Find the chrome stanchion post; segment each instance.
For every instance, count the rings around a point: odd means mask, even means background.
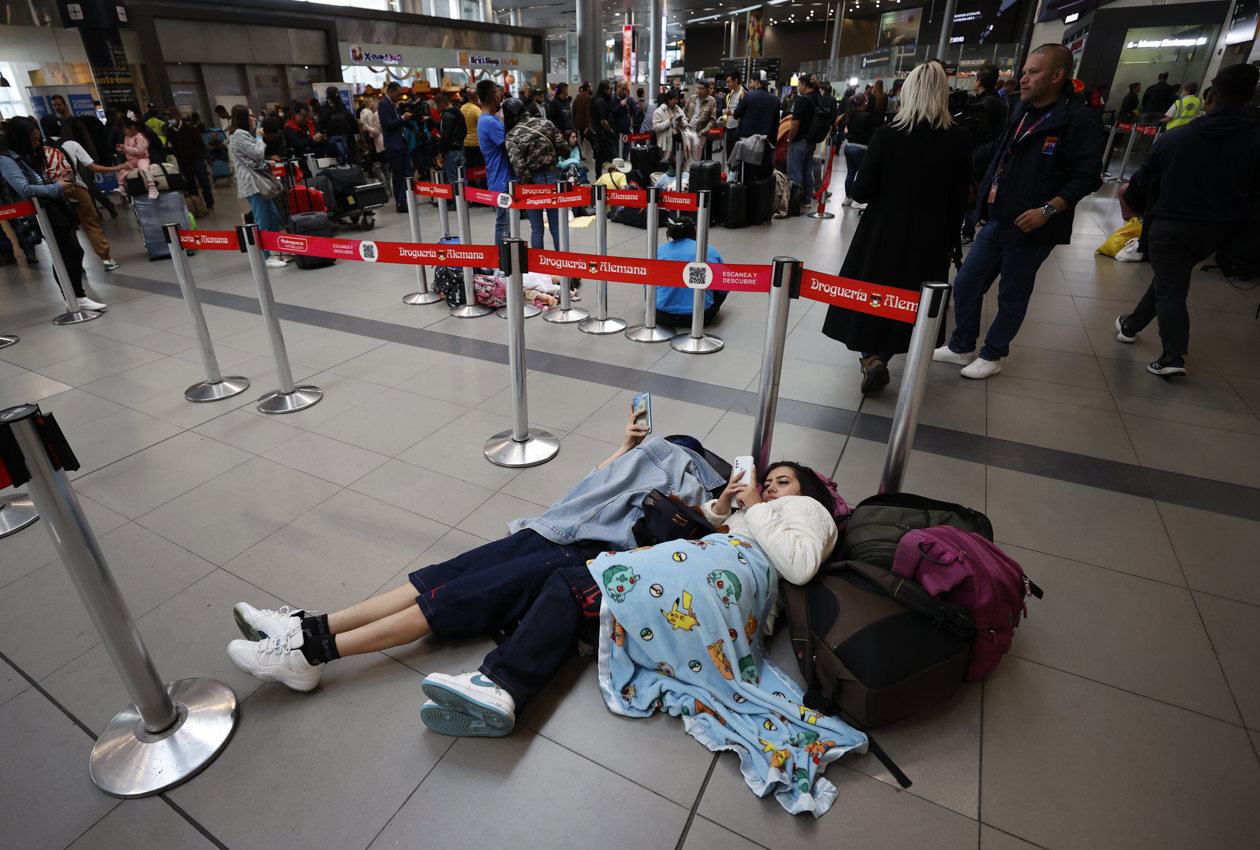
[[[500,245],[500,264],[510,277],[507,289],[508,348],[513,407],[513,428],[490,437],[483,446],[485,457],[496,465],[517,468],[534,466],[548,461],[559,452],[559,440],[548,432],[528,427],[524,323],[524,299],[523,274],[526,270],[527,255],[524,242],[518,238],[510,238]]]
[[[29,403],[0,412],[0,427],[10,430],[28,477],[30,488],[55,547],[110,656],[133,703],[113,718],[97,740],[90,758],[91,779],[106,793],[120,797],[139,797],[157,794],[195,775],[217,756],[233,734],[238,715],[237,701],[230,687],[209,678],[185,679],[165,685],[159,676],[64,471],[55,467],[46,447],[48,433],[41,433],[39,406]],[[46,419],[42,427],[55,429],[55,425]]]
[[[692,327],[689,334],[679,334],[670,339],[670,344],[673,349],[683,353],[704,354],[720,351],[724,346],[724,342],[719,337],[705,332],[704,317],[707,287],[693,289]],[[711,192],[707,189],[697,193],[697,250],[695,263],[707,264],[708,236],[709,229]]]
[[[214,401],[232,397],[249,388],[250,380],[243,376],[223,376],[219,367],[193,277],[179,239],[179,225],[172,223],[163,226],[166,241],[171,247],[171,256],[179,285],[200,346],[202,359],[207,380],[189,386],[184,393],[186,400],[197,403]]]
[[[30,497],[23,493],[15,493],[0,501],[0,540],[29,526],[39,519],[39,515]]]
[[[924,395],[932,352],[947,310],[951,287],[948,283],[930,282],[922,285],[904,372],[891,427],[888,449],[879,488],[879,493],[900,492],[918,421],[919,409]]]
[[[513,239],[521,239],[521,210],[514,206],[508,208],[509,224],[509,237]],[[517,180],[509,180],[507,186],[507,193],[512,199],[514,203],[517,199],[518,187],[521,183]],[[531,304],[523,306],[524,318],[530,318],[543,313],[540,308]],[[505,319],[509,317],[509,307],[505,305],[495,311],[497,316]]]
[[[50,253],[57,281],[67,305],[67,311],[52,320],[54,325],[67,325],[89,321],[101,317],[101,312],[81,308],[72,286],[69,275],[44,207],[37,198],[34,204],[38,223]]]
[[[1120,168],[1119,174],[1115,178],[1110,178],[1110,182],[1121,182],[1123,181],[1128,162],[1138,134],[1138,125],[1135,120],[1129,134],[1129,138]]]
[[[684,151],[682,145],[680,144],[676,153],[676,168],[675,191],[682,192],[683,188],[682,180],[684,159]]]
[[[645,285],[645,320],[643,324],[626,331],[626,337],[635,342],[648,343],[656,343],[670,340],[676,333],[672,328],[657,326],[656,285]],[[647,212],[647,251],[649,260],[656,260],[658,256],[659,234],[659,188],[650,187],[646,190],[648,199]]]
[[[18,343],[21,339],[15,335],[0,334],[0,349],[6,348]]]
[[[589,317],[589,311],[571,306],[571,296],[572,278],[563,276],[562,280],[559,306],[543,315],[544,321],[563,324],[579,322]],[[559,210],[559,250],[566,253],[570,251],[569,223],[570,208],[565,207]],[[561,181],[557,186],[557,194],[564,194],[573,188],[573,181]]]
[[[826,211],[825,193],[820,198],[814,211],[808,213],[807,217],[824,220],[834,219],[836,214]],[[823,181],[828,181],[833,163],[833,135],[829,136],[823,159],[824,167],[828,170],[826,174],[822,175]],[[823,189],[820,183],[816,190]]]
[[[432,304],[442,300],[440,294],[430,290],[426,267],[422,265],[416,265],[418,290],[403,297],[403,303],[410,305],[423,305]],[[407,180],[407,206],[410,228],[411,241],[416,244],[421,244],[423,240],[421,230],[419,212],[419,205],[412,180]]]
[[[594,315],[584,320],[577,326],[581,332],[597,335],[617,333],[624,330],[628,324],[624,319],[608,317],[608,281],[597,281],[595,287],[596,293],[596,311]],[[606,190],[604,186],[597,184],[592,187],[592,191],[596,213],[596,253],[601,257],[607,257],[607,211]]]
[[[1120,121],[1117,119],[1113,121],[1106,144],[1103,165],[1103,173],[1105,177],[1110,177],[1109,166],[1114,154],[1114,141]]]
[[[772,280],[762,361],[758,411],[754,429],[752,453],[757,473],[763,475],[768,469],[777,405],[791,299],[799,296],[803,267],[803,262],[790,257],[777,257],[773,259]]]
[[[488,315],[494,312],[492,308],[476,303],[472,267],[463,267],[465,304],[450,307],[450,316],[457,318],[473,318]],[[459,178],[453,186],[456,203],[457,219],[461,245],[471,245],[471,232],[468,203],[464,193],[466,182],[463,178],[464,170],[461,165],[459,172]]]
[[[290,413],[307,408],[319,402],[323,396],[322,390],[314,385],[295,386],[277,312],[273,293],[262,254],[261,233],[255,223],[236,227],[243,251],[247,254],[258,293],[261,313],[268,333],[280,386],[278,390],[266,394],[260,397],[256,405],[259,411],[270,414]]]
[[[443,239],[450,237],[449,219],[447,205],[447,199],[443,198],[439,198],[438,208],[439,226]],[[445,180],[441,173],[435,170],[435,183],[447,185]]]

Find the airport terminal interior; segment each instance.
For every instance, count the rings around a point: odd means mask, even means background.
[[[503,738],[442,736],[420,721],[427,674],[477,671],[493,640],[432,638],[336,661],[309,694],[250,676],[228,658],[236,603],[328,613],[405,584],[409,573],[506,536],[510,520],[540,515],[620,445],[634,395],[651,393],[654,436],[689,434],[726,461],[754,452],[771,294],[732,292],[709,327],[721,350],[699,355],[533,317],[523,320],[528,424],[555,435],[560,451],[543,464],[515,469],[487,461],[485,442],[515,425],[508,320],[454,317],[446,303],[410,304],[419,266],[343,259],[323,268],[267,267],[294,383],[322,389],[318,404],[280,416],[259,411],[257,400],[282,384],[249,257],[237,251],[199,250],[186,255],[221,374],[249,378],[246,392],[206,404],[185,400],[185,389],[207,378],[201,346],[171,259],[151,260],[130,206],[102,220],[116,270],[86,250],[86,293],[109,307],[94,320],[54,325],[65,308],[47,242],[0,270],[0,332],[20,339],[0,351],[0,410],[28,402],[55,416],[80,467],[65,474],[162,681],[207,677],[227,685],[239,701],[236,728],[223,750],[192,778],[155,796],[120,800],[94,785],[88,757],[113,718],[132,701],[43,519],[0,539],[0,845],[27,850],[504,848],[678,848],[682,850],[917,848],[984,850],[1255,847],[1260,762],[1260,286],[1196,265],[1189,292],[1191,333],[1184,377],[1149,374],[1162,349],[1155,322],[1126,345],[1115,327],[1151,284],[1152,266],[1095,253],[1125,221],[1113,181],[1078,203],[1070,237],[1040,266],[1027,317],[997,375],[970,381],[952,364],[931,361],[901,490],[982,510],[992,522],[996,542],[1040,587],[998,668],[943,702],[872,733],[913,784],[904,788],[872,752],[848,753],[824,768],[836,798],[824,815],[788,814],[776,799],[750,792],[735,752],[710,752],[666,712],[632,720],[605,707],[595,656],[574,656]],[[798,460],[831,477],[849,506],[879,492],[907,359],[895,355],[887,388],[863,395],[859,355],[822,333],[826,303],[790,300],[770,458]],[[789,256],[815,272],[838,275],[864,210],[841,202],[847,164],[835,156],[826,218],[794,216],[707,234],[726,264],[762,265]],[[293,50],[338,51],[337,26],[362,27],[358,80],[392,42],[361,7]],[[413,242],[408,217],[385,203],[370,233],[341,228],[339,239]],[[607,282],[607,313],[636,326],[646,318],[643,286]],[[251,208],[224,182],[201,231],[231,231]],[[1106,73],[1119,59],[1127,0],[1093,18],[1095,45],[1112,38]],[[608,223],[608,256],[648,258],[646,230]],[[802,681],[783,622],[765,642],[769,662]],[[594,258],[598,225],[580,215],[570,223],[571,252]],[[470,244],[494,244],[495,209],[471,205]],[[436,203],[417,197],[423,244],[444,236]],[[595,312],[601,283],[586,280],[572,306]],[[1168,5],[1147,10],[1152,26],[1179,27]],[[391,5],[391,9],[445,15],[445,2]],[[197,70],[207,114],[215,97],[210,70]],[[983,327],[996,316],[997,286],[984,298]],[[4,81],[0,101],[9,117],[20,100]],[[127,45],[152,43],[153,18]],[[1055,42],[1077,32],[1051,19]],[[2,505],[30,485],[0,489]],[[167,2],[127,5],[140,16]],[[1227,4],[1201,12],[1217,23]],[[162,74],[181,73],[172,52]]]

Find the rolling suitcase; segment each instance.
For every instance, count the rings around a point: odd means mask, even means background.
[[[326,212],[310,212],[290,215],[288,225],[290,232],[295,235],[330,237],[334,234]],[[296,255],[296,264],[299,269],[314,269],[331,265],[336,261],[330,258],[316,257],[304,255]]]
[[[212,183],[216,184],[220,180],[232,180],[232,173],[229,161],[226,159],[214,159],[210,161],[210,172]]]
[[[816,192],[822,185],[822,177],[824,166],[824,162],[822,157],[816,155],[811,158],[810,166],[812,173],[812,185]]]
[[[721,181],[720,163],[712,160],[704,160],[693,164],[690,171],[688,191],[694,193],[705,190],[716,191]]]
[[[793,180],[789,180],[789,187],[787,217],[796,217],[800,215],[801,207],[804,195],[803,188],[800,184]]]
[[[290,215],[314,212],[326,212],[327,208],[324,196],[321,192],[308,186],[299,184],[292,187],[287,194],[288,208]]]
[[[773,176],[761,179],[753,179],[748,186],[749,194],[749,216],[751,224],[760,224],[771,220],[774,209],[776,182]]]
[[[170,247],[166,241],[162,226],[168,223],[179,223],[187,228],[188,214],[181,192],[161,192],[156,199],[149,199],[145,194],[132,198],[132,206],[141,229],[146,250],[150,260],[170,258]]]
[[[323,174],[305,179],[303,185],[321,194],[325,203],[327,213],[335,214],[340,210],[333,184],[330,179]]]
[[[748,218],[749,192],[748,187],[739,183],[725,183],[719,187],[714,207],[717,222],[727,228],[734,229],[743,228],[749,224]]]
[[[655,143],[636,143],[631,147],[630,160],[633,169],[644,175],[649,175],[659,170],[663,157],[661,150]]]

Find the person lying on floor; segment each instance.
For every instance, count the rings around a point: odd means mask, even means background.
[[[554,571],[581,565],[603,550],[634,548],[633,524],[643,515],[643,498],[655,489],[695,504],[723,485],[723,477],[696,451],[656,437],[645,441],[648,427],[637,422],[643,411],[631,416],[618,449],[542,515],[509,523],[510,536],[478,547],[445,562],[411,572],[408,583],[343,610],[321,615],[285,606],[276,611],[258,608],[243,602],[234,606],[235,620],[246,640],[232,640],[226,652],[237,667],[264,681],[278,681],[297,691],[310,691],[318,685],[326,663],[341,657],[373,652],[413,642],[429,634],[441,639],[477,636],[499,637],[511,631],[528,611],[531,601]]]

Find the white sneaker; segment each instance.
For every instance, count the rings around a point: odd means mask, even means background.
[[[90,298],[85,297],[81,297],[76,300],[80,308],[95,311],[102,311],[106,310],[108,305]]]
[[[305,692],[312,690],[317,686],[322,676],[323,665],[311,665],[301,651],[304,635],[301,629],[286,635],[257,641],[234,640],[229,643],[227,653],[231,661],[240,669],[261,680],[279,682],[296,691]]]
[[[1000,361],[992,360],[988,360],[981,357],[972,362],[961,370],[961,375],[966,378],[973,379],[985,379],[999,373],[1001,369]]]
[[[854,209],[860,211],[866,210],[869,204],[854,201],[850,206]]]
[[[272,257],[265,260],[265,264],[267,268],[285,268],[287,264],[281,259],[277,257]]]
[[[158,199],[159,192],[155,184],[150,183],[148,187],[147,193],[147,197],[152,200]]]
[[[103,266],[105,271],[114,271],[120,267],[120,263],[110,258],[108,258],[103,261]]]
[[[847,207],[852,206],[854,202],[851,198],[846,196],[841,203],[842,206]]]
[[[279,610],[258,609],[246,603],[236,603],[233,609],[234,618],[242,634],[250,640],[255,641],[284,636],[296,630],[300,630],[302,617],[306,612],[283,605]]]
[[[946,344],[934,350],[932,357],[933,361],[965,366],[971,363],[975,358],[974,352],[962,353],[955,352]]]
[[[432,731],[452,736],[501,737],[510,733],[514,726],[515,701],[509,694],[478,671],[453,676],[439,673],[430,674],[422,681],[422,690],[430,700],[421,707],[421,719]]]

